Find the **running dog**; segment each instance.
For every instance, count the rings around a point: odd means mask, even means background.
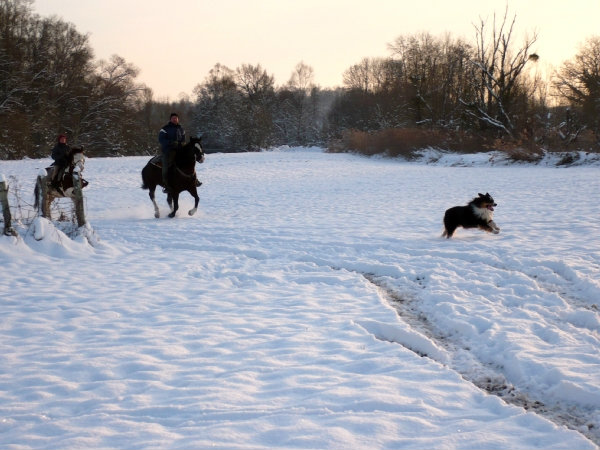
[[[489,193],[483,194],[479,193],[477,197],[472,200],[465,206],[456,206],[446,210],[443,221],[445,230],[442,235],[447,238],[451,238],[457,227],[470,228],[478,228],[491,233],[498,234],[500,229],[493,220],[493,215],[494,207],[497,205]]]

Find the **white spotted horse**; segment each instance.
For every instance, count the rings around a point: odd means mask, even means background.
[[[83,147],[72,147],[67,156],[68,160],[67,169],[60,180],[57,180],[56,186],[51,183],[54,171],[58,169],[54,163],[50,166],[45,168],[43,173],[38,176],[34,192],[35,199],[34,206],[37,210],[40,206],[45,211],[45,215],[49,214],[49,207],[53,200],[57,198],[75,198],[75,192],[74,173],[78,174],[81,184],[81,188],[85,187],[90,183],[81,177],[81,173],[84,169],[85,159]],[[45,183],[46,198],[42,200],[43,190],[39,183]]]
[[[201,183],[197,183],[195,167],[196,162],[204,163],[205,155],[201,145],[201,138],[191,137],[189,142],[176,150],[174,162],[169,168],[168,173],[168,183],[172,189],[167,194],[167,201],[171,210],[169,217],[174,218],[179,207],[179,194],[183,191],[187,191],[193,196],[195,203],[193,208],[187,212],[190,216],[196,213],[198,207],[199,199],[197,188]],[[161,155],[157,155],[149,160],[141,172],[143,184],[141,189],[148,189],[150,198],[154,206],[155,214],[156,219],[160,217],[160,211],[155,199],[155,190],[158,185],[164,187],[162,176],[162,159]]]

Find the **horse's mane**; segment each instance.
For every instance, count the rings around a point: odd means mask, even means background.
[[[175,159],[177,164],[183,168],[194,167],[196,162],[196,153],[198,150],[195,143],[199,143],[199,139],[192,139],[184,145],[177,151]]]

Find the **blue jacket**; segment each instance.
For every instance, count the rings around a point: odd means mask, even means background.
[[[183,145],[185,142],[185,132],[181,125],[176,125],[171,122],[169,122],[161,128],[158,135],[158,139],[160,144],[163,151],[168,151],[171,147],[179,144]]]

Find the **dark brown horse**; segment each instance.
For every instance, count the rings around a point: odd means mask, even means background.
[[[44,210],[48,213],[50,205],[55,198],[75,198],[74,187],[74,180],[73,176],[74,172],[78,174],[81,182],[81,188],[86,187],[89,183],[80,176],[84,168],[85,159],[83,149],[83,147],[73,147],[67,156],[68,160],[68,164],[63,176],[58,182],[58,188],[52,185],[51,182],[54,171],[59,169],[54,164],[44,169],[38,176],[38,181],[35,186],[34,195],[35,196],[34,205],[36,209],[45,204]],[[43,190],[39,183],[45,183],[46,198],[42,200]]]
[[[194,208],[188,211],[189,216],[194,215],[197,210],[199,199],[197,190],[195,166],[196,162],[203,163],[205,156],[201,144],[201,138],[192,137],[188,143],[176,150],[175,160],[173,165],[170,166],[168,173],[168,182],[172,190],[167,195],[167,199],[171,212],[168,216],[173,218],[179,208],[179,194],[183,191],[187,191],[193,196],[195,201]],[[155,194],[156,186],[160,185],[164,187],[162,176],[162,161],[161,156],[154,156],[146,165],[142,170],[142,189],[149,189],[149,196],[154,206],[156,219],[160,217],[160,211],[155,199]]]

